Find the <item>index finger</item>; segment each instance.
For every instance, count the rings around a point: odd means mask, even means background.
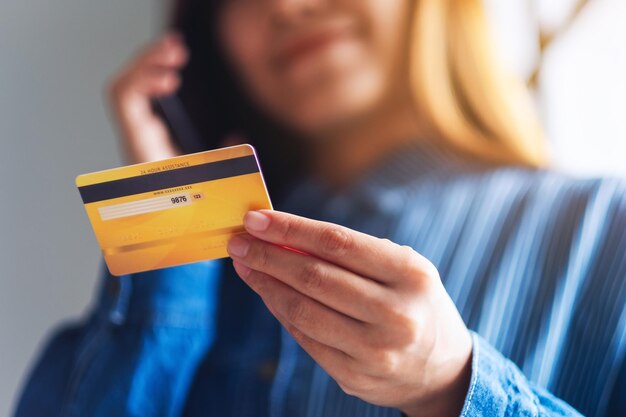
[[[244,226],[251,235],[266,241],[307,253],[341,266],[363,276],[385,283],[389,283],[419,272],[422,268],[422,263],[429,264],[425,259],[410,247],[396,244],[387,239],[383,239],[328,222],[320,221],[274,210],[248,211],[244,217]]]
[[[168,69],[174,69],[179,68],[185,64],[188,59],[188,52],[187,48],[182,40],[181,36],[176,33],[168,33],[156,41],[144,48],[137,56],[133,65],[136,68],[145,66],[152,67],[162,67]]]

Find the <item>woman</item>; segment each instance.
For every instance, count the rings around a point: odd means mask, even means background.
[[[577,180],[547,169],[543,139],[522,87],[498,67],[491,52],[480,0],[327,0],[231,0],[181,2],[175,24],[185,37],[170,33],[139,54],[113,83],[113,105],[130,161],[137,162],[167,157],[185,152],[150,105],[153,99],[178,93],[208,148],[237,142],[241,136],[258,148],[277,211],[252,211],[243,218],[247,232],[230,240],[228,248],[231,260],[211,261],[117,278],[104,274],[104,283],[88,320],[59,331],[42,354],[24,390],[16,415],[297,416],[626,415],[626,279],[626,186],[611,179]]]

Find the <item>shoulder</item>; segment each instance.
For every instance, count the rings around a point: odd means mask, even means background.
[[[506,241],[524,239],[532,240],[537,247],[556,245],[566,252],[578,245],[585,247],[596,255],[600,253],[626,264],[626,179],[611,177],[578,177],[553,169],[532,169],[516,167],[499,167],[488,169],[461,169],[457,171],[448,171],[416,184],[413,189],[415,198],[421,204],[411,204],[408,211],[423,210],[423,205],[436,208],[437,213],[452,218],[462,218],[463,222],[481,222],[499,230],[500,237]]]
[[[511,167],[507,167],[472,173],[452,181],[462,183],[474,190],[476,206],[493,207],[492,215],[505,211],[515,225],[511,237],[517,239],[524,237],[534,242],[540,253],[547,254],[546,262],[556,262],[561,255],[564,262],[572,267],[584,263],[589,272],[605,283],[622,281],[626,283],[626,179],[614,177],[578,177],[553,169],[536,170]]]
[[[470,222],[481,221],[485,226],[480,236],[498,236],[494,240],[521,259],[546,281],[558,288],[579,288],[578,297],[583,304],[608,323],[613,320],[615,311],[623,311],[626,306],[626,179],[612,177],[578,177],[552,169],[537,170],[509,167],[470,173],[449,179],[452,186],[470,190],[471,204],[467,204]],[[455,195],[447,197],[454,201]]]
[[[533,203],[528,208],[541,207],[551,211],[559,210],[563,213],[577,212],[584,213],[586,219],[595,214],[603,213],[604,220],[609,221],[626,216],[626,179],[611,177],[578,177],[553,169],[540,169],[536,170],[519,168],[503,168],[490,173],[485,173],[486,177],[491,177],[491,181],[502,188],[508,186],[520,192],[525,192]]]
[[[447,185],[454,189],[465,188],[472,190],[476,197],[485,199],[500,196],[515,200],[527,210],[550,212],[558,211],[562,213],[583,211],[587,213],[594,211],[605,212],[605,221],[615,221],[626,216],[626,178],[608,177],[583,177],[575,176],[553,168],[537,169],[508,166],[488,169],[469,169],[453,172],[440,180]]]

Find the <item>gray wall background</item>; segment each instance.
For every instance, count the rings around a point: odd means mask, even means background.
[[[0,0],[0,416],[8,415],[32,359],[53,328],[64,320],[79,317],[90,300],[98,272],[100,255],[74,184],[74,177],[78,174],[120,165],[115,136],[107,116],[102,94],[103,84],[137,48],[153,36],[161,25],[165,0]],[[549,51],[539,100],[558,166],[577,173],[626,175],[626,114],[626,25],[626,3],[622,0],[596,0],[577,24]],[[503,58],[525,77],[535,57],[535,21],[528,13],[527,0],[486,0],[493,18]],[[557,19],[562,11],[549,8],[543,12],[546,20]],[[563,0],[559,2],[542,2],[565,7],[576,0]]]
[[[147,41],[160,27],[162,3],[154,0],[117,0],[95,1],[73,0],[1,0],[0,5],[0,197],[0,257],[0,416],[9,415],[14,397],[40,344],[50,333],[52,327],[67,318],[79,316],[90,299],[99,267],[99,252],[74,184],[74,177],[78,174],[120,165],[114,132],[108,119],[103,94],[104,83],[140,45]]]

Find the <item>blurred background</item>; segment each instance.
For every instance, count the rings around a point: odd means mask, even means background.
[[[120,165],[115,133],[108,119],[102,90],[109,77],[141,46],[161,30],[168,4],[165,0],[108,0],[102,3],[73,0],[1,0],[0,5],[0,203],[0,415],[9,415],[26,372],[44,339],[59,322],[80,316],[91,297],[100,264],[100,254],[74,184],[75,175]],[[622,0],[535,0],[487,0],[494,33],[503,60],[530,83],[550,139],[554,165],[575,175],[626,175],[626,24],[626,3]]]

